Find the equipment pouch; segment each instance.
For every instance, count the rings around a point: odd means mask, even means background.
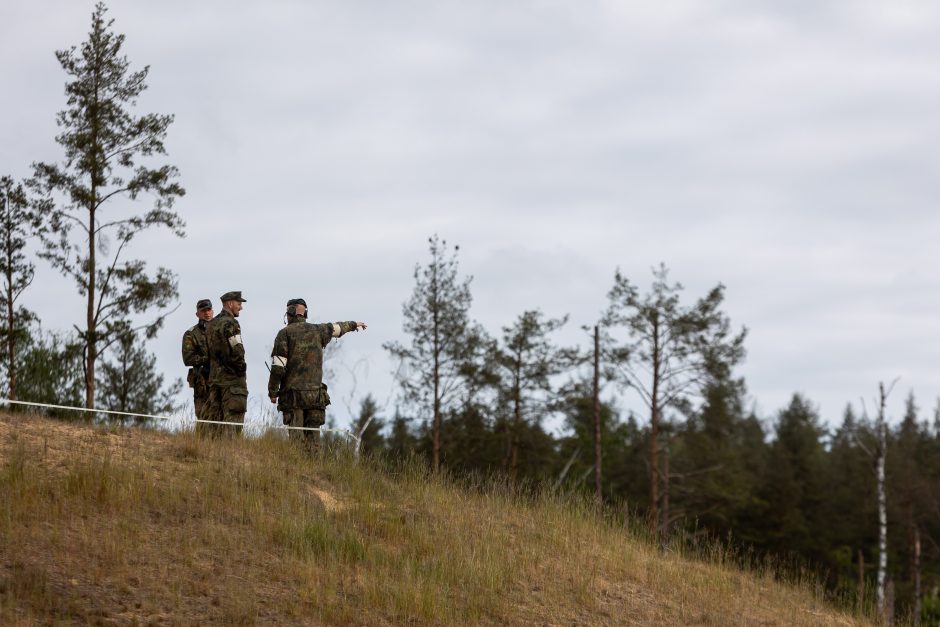
[[[236,387],[226,389],[223,400],[224,409],[227,413],[244,414],[247,410],[247,397],[248,393],[246,388]]]
[[[331,402],[328,392],[327,386],[324,382],[321,386],[319,390],[319,397],[318,401],[317,408],[321,409],[325,409]]]

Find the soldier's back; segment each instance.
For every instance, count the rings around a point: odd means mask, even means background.
[[[285,388],[297,390],[310,390],[317,389],[322,383],[323,354],[324,340],[322,330],[319,325],[304,322],[288,324],[282,331],[286,336],[288,348],[288,355],[285,380]]]

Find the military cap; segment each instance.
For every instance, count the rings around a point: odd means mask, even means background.
[[[230,300],[236,300],[242,302],[247,302],[246,299],[242,298],[242,294],[241,291],[230,291],[223,294],[220,299],[223,303]]]
[[[207,299],[202,299],[197,302],[196,308],[197,306],[197,311],[208,309],[212,309],[213,307],[211,300]]]
[[[303,298],[295,298],[288,301],[286,306],[289,307],[299,305],[303,305],[306,309],[307,305]]]

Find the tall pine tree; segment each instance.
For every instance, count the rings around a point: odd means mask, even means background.
[[[106,6],[100,2],[94,9],[89,37],[81,46],[59,51],[55,54],[70,80],[66,84],[67,108],[58,113],[57,122],[62,131],[56,138],[66,154],[62,163],[35,163],[31,186],[43,197],[38,206],[47,230],[43,236],[43,257],[75,283],[80,294],[85,297],[85,320],[81,334],[86,408],[95,407],[96,366],[100,354],[120,338],[132,314],[165,307],[177,296],[176,278],[171,271],[163,267],[148,275],[145,261],[126,259],[127,248],[138,234],[153,227],[164,227],[182,238],[184,223],[170,208],[185,191],[176,181],[178,170],[172,165],[146,166],[153,156],[165,154],[164,139],[173,116],[152,114],[136,116],[131,112],[145,88],[149,67],[131,73],[128,60],[122,53],[124,35],[112,32],[113,20],[106,20]],[[153,199],[153,206],[145,213],[135,213],[133,202],[143,195]],[[163,320],[159,316],[145,326],[151,336]]]
[[[399,379],[405,399],[418,415],[426,416],[430,421],[431,458],[433,472],[439,472],[441,463],[441,428],[444,415],[464,398],[462,394],[467,383],[465,370],[473,355],[468,355],[468,348],[480,345],[471,336],[472,329],[469,318],[469,309],[471,304],[470,277],[460,278],[457,257],[458,247],[449,250],[446,242],[435,235],[429,239],[430,262],[425,266],[417,265],[414,271],[415,287],[411,297],[403,306],[403,331],[412,338],[408,345],[390,341],[383,346],[396,359],[402,363],[403,375]]]
[[[682,407],[691,395],[701,394],[706,384],[714,377],[727,377],[733,366],[743,358],[745,330],[735,334],[731,331],[729,319],[720,309],[724,298],[724,288],[719,284],[691,306],[680,303],[682,284],[668,282],[668,269],[661,265],[654,270],[651,290],[644,295],[618,270],[608,296],[609,304],[603,324],[607,361],[615,367],[623,385],[636,391],[650,413],[649,494],[649,517],[654,536],[659,533],[660,487],[662,476],[658,458],[661,445],[659,432],[664,410],[669,407]]]

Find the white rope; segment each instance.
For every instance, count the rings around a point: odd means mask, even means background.
[[[113,415],[137,417],[169,421],[178,420],[182,417],[154,415],[110,410],[96,409],[23,401],[0,398],[0,404],[11,405],[11,404],[38,407],[95,413],[101,413]],[[264,424],[269,428],[279,428],[289,430],[332,432],[343,434],[352,440],[355,444],[355,451],[358,457],[359,446],[361,437],[357,436],[349,430],[335,428],[315,427],[301,427],[273,424]],[[231,425],[244,427],[246,423],[238,422],[195,419],[196,423]]]
[[[0,404],[11,404],[69,410],[96,413],[100,413],[157,419],[162,420],[174,420],[178,418],[173,417],[114,411],[110,410],[94,409],[60,405],[22,401],[0,398]]]

